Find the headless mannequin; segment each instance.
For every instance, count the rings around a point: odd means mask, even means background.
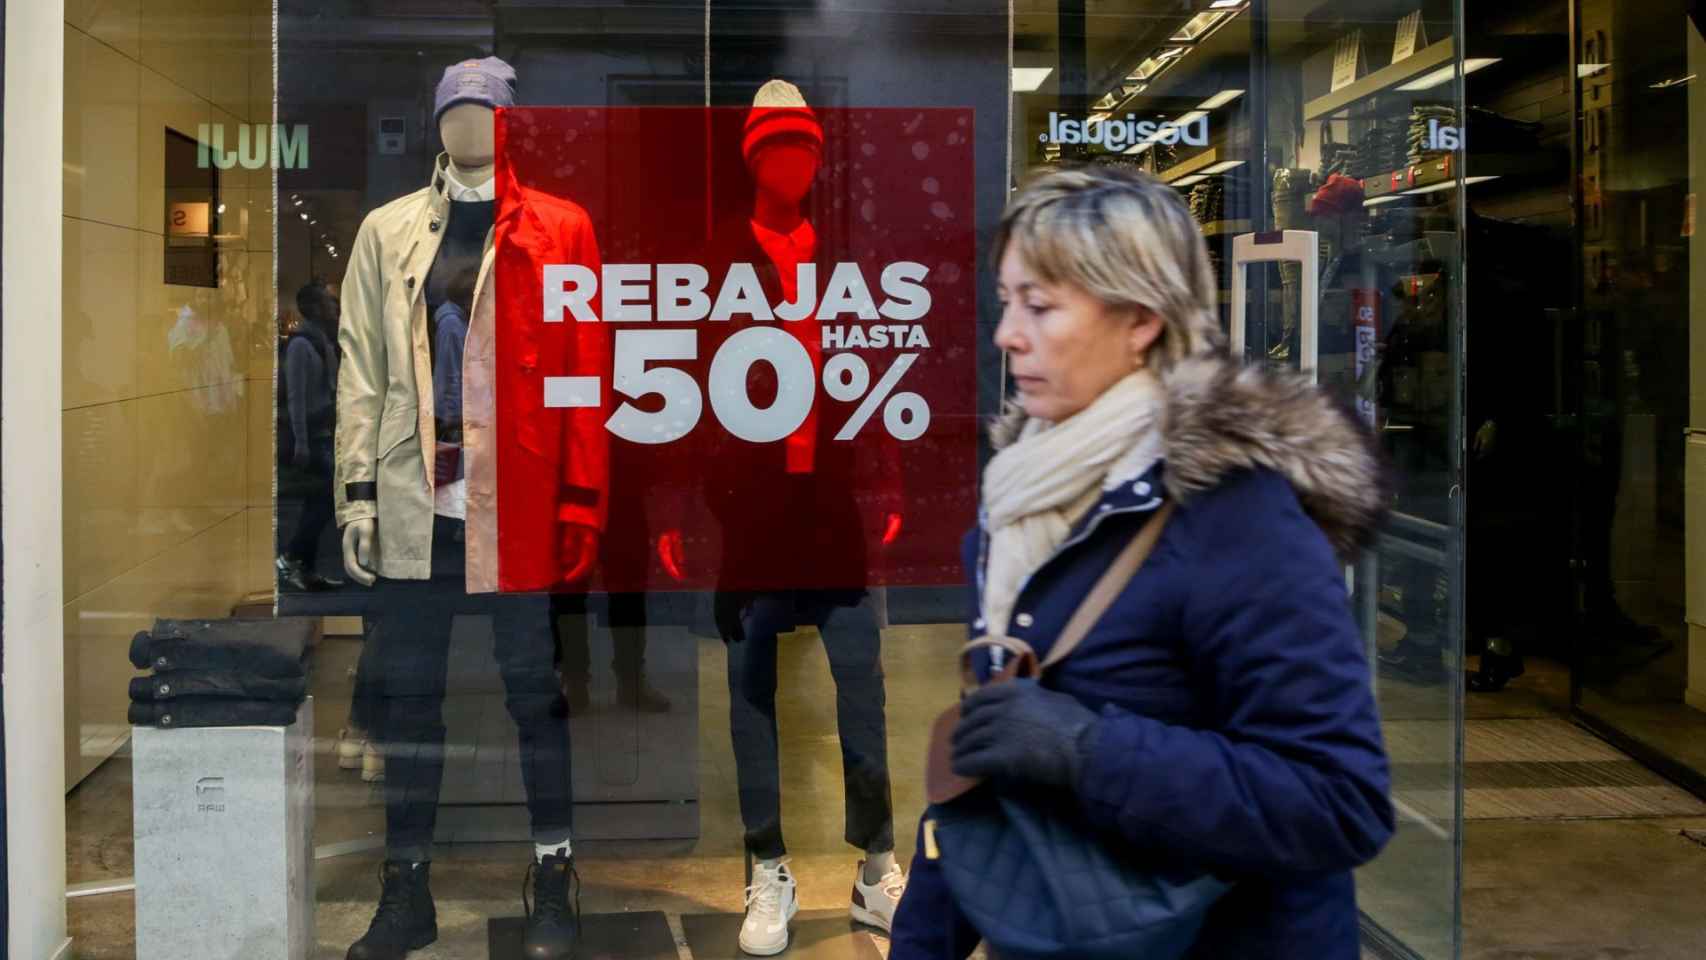
[[[450,170],[457,181],[470,188],[480,187],[492,180],[495,170],[495,113],[490,107],[476,103],[461,103],[445,111],[439,124],[442,143],[450,159]],[[371,564],[371,553],[377,530],[377,519],[367,518],[350,522],[343,530],[342,549],[345,570],[354,581],[370,587],[378,577]],[[596,559],[599,534],[593,528],[564,522],[561,532],[560,554],[564,571],[563,582],[571,583],[586,577]]]

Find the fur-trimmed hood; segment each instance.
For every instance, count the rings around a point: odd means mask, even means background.
[[[1300,375],[1276,373],[1238,363],[1222,353],[1188,358],[1163,376],[1167,407],[1162,417],[1164,481],[1169,493],[1181,503],[1218,485],[1227,476],[1241,470],[1266,467],[1290,482],[1301,504],[1340,554],[1349,557],[1368,543],[1390,503],[1388,477],[1371,433],[1325,392]],[[990,436],[996,450],[1013,443],[1028,418],[1013,406],[991,425]]]

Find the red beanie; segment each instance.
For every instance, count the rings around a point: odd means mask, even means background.
[[[764,84],[757,92],[745,123],[745,133],[742,146],[743,156],[749,165],[765,141],[783,135],[799,135],[810,139],[821,148],[823,141],[822,127],[797,87],[785,80],[773,79]]]

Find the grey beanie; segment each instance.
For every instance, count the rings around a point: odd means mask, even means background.
[[[459,103],[480,103],[492,108],[512,106],[514,102],[514,83],[516,76],[514,69],[504,61],[495,57],[461,61],[446,68],[436,90],[433,122],[437,124],[446,110]]]

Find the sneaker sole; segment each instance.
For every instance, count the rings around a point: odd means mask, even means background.
[[[784,929],[784,935],[780,944],[773,946],[750,947],[743,938],[739,944],[742,953],[751,956],[765,957],[778,955],[786,951],[791,941],[791,933],[790,926],[798,911],[797,901],[788,911]]]
[[[851,909],[851,917],[853,921],[879,929],[885,932],[891,932],[892,922],[883,920],[880,916],[864,908],[854,905]]]

